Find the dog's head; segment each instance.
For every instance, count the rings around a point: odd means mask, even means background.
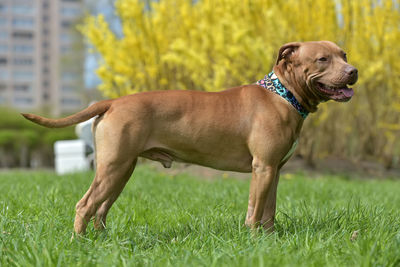
[[[309,105],[312,112],[320,101],[333,100],[342,102],[350,100],[354,92],[348,85],[353,85],[358,80],[358,72],[356,68],[347,63],[346,53],[340,47],[333,43],[328,41],[320,41],[316,42],[296,42],[283,45],[280,49],[275,68],[274,69],[295,89],[297,94]]]

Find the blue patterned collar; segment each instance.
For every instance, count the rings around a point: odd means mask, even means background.
[[[256,84],[261,86],[279,95],[289,102],[299,113],[303,118],[304,119],[306,118],[309,113],[298,101],[292,93],[282,85],[275,73],[272,71],[262,79],[256,82]]]

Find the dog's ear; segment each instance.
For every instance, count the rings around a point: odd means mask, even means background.
[[[281,60],[284,59],[289,59],[292,54],[300,47],[301,43],[299,42],[290,42],[292,43],[288,43],[282,46],[279,51],[276,63],[277,66]]]

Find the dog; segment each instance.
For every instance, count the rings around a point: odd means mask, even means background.
[[[319,103],[330,100],[345,102],[351,99],[354,91],[346,85],[353,85],[358,80],[358,70],[347,62],[345,52],[334,43],[327,41],[314,41],[312,42],[294,42],[283,45],[280,49],[272,72],[254,84],[241,86],[218,92],[187,91],[179,90],[143,92],[114,99],[101,101],[69,117],[58,119],[50,119],[31,114],[21,114],[27,119],[46,127],[66,127],[97,116],[93,125],[93,131],[96,155],[96,173],[92,184],[81,200],[77,203],[74,230],[76,234],[84,234],[89,221],[93,218],[95,229],[104,229],[107,213],[120,194],[133,172],[139,156],[159,162],[168,169],[174,161],[196,164],[222,170],[241,172],[252,172],[248,206],[245,224],[252,228],[262,226],[269,231],[273,231],[276,203],[276,195],[280,169],[288,160],[296,145],[303,122],[308,114],[316,111]]]

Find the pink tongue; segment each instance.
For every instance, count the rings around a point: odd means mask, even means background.
[[[352,97],[354,95],[354,91],[350,88],[345,88],[347,89],[341,89],[340,88],[339,93],[341,93],[345,96],[348,97]]]

